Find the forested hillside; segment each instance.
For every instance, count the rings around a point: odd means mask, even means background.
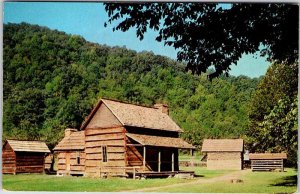
[[[259,80],[243,76],[235,77],[223,77],[217,78],[210,82],[205,75],[197,76],[184,71],[185,65],[162,56],[155,55],[150,52],[138,52],[121,47],[111,47],[87,42],[81,37],[38,26],[23,24],[4,24],[4,74],[3,139],[9,138],[45,140],[51,148],[63,137],[64,128],[69,127],[78,128],[100,97],[105,97],[139,104],[152,105],[161,102],[169,104],[171,117],[185,130],[183,137],[195,145],[201,145],[203,138],[208,137],[214,138],[223,137],[239,137],[245,135],[249,124],[248,114],[250,109],[249,104],[251,96],[254,92]]]

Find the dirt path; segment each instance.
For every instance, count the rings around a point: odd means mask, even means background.
[[[144,192],[151,191],[168,188],[173,188],[174,186],[178,187],[191,185],[205,183],[212,183],[226,180],[230,181],[232,179],[242,179],[240,178],[251,170],[240,170],[242,171],[238,171],[221,176],[207,179],[199,179],[191,182],[185,183],[181,183],[174,185],[175,184],[170,185],[155,187],[151,187],[142,189],[132,190],[124,191],[127,192]]]

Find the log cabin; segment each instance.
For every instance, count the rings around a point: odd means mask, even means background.
[[[216,169],[241,170],[243,167],[243,156],[244,146],[243,139],[204,139],[202,147],[202,152],[207,155],[207,168],[210,169]]]
[[[68,128],[66,129],[65,130],[65,135],[64,137],[53,150],[57,156],[57,175],[71,175],[80,176],[84,175],[85,167],[85,142],[84,131],[78,131],[75,129]]]
[[[84,175],[91,177],[116,176],[128,176],[131,172],[144,173],[151,173],[174,172],[179,171],[178,153],[178,149],[195,149],[192,145],[180,138],[178,135],[184,131],[173,121],[169,115],[168,106],[163,104],[157,104],[153,107],[147,107],[113,100],[101,99],[93,109],[80,127],[80,131],[84,133],[84,149],[79,150],[84,151],[85,155],[84,167]],[[65,152],[72,152],[72,149],[66,149]],[[56,146],[55,151],[59,150]]]
[[[6,140],[3,146],[2,151],[2,170],[3,174],[7,174],[28,173],[44,173],[44,161],[46,154],[50,153],[50,151],[45,143],[40,141],[26,141],[10,140]]]
[[[285,153],[250,153],[249,155],[249,159],[251,162],[251,170],[254,171],[267,171],[278,170],[283,172],[284,170],[284,160],[288,159],[287,158],[287,154]]]

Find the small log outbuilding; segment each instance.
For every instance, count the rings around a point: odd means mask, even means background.
[[[50,153],[50,151],[45,143],[40,141],[26,141],[10,140],[6,140],[3,146],[2,151],[2,172],[5,174],[29,173],[44,173],[44,161],[46,154]]]
[[[243,167],[243,148],[244,146],[243,139],[204,139],[202,147],[202,152],[206,154],[207,154],[207,168],[210,169],[222,169],[241,170]]]
[[[85,140],[84,131],[78,131],[75,129],[67,128],[65,131],[65,136],[53,150],[54,150],[54,152],[58,154],[57,174],[60,175],[74,175],[78,176],[80,175],[84,175],[85,165]]]
[[[287,154],[285,153],[250,153],[249,155],[249,159],[251,162],[251,167],[252,171],[270,171],[278,169],[278,170],[283,171],[284,171],[284,160],[287,159]]]
[[[168,116],[168,107],[162,104],[158,104],[152,107],[141,106],[113,100],[101,99],[97,104],[83,123],[79,132],[74,132],[70,135],[80,132],[84,134],[84,150],[82,146],[79,150],[85,153],[84,170],[84,176],[94,177],[111,176],[126,176],[137,175],[134,173],[153,173],[174,172],[179,171],[178,158],[178,149],[195,149],[192,145],[179,138],[179,134],[184,131]],[[61,141],[54,150],[63,153],[68,152],[72,154],[75,150],[70,147],[66,146],[64,150],[60,149]],[[67,160],[62,156],[62,162]]]

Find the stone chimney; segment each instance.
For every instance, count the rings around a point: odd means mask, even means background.
[[[154,108],[161,110],[162,113],[169,114],[169,112],[168,105],[164,104],[156,104],[155,103]]]
[[[70,134],[77,131],[76,129],[68,128],[66,128],[65,131],[65,137],[72,135]]]

